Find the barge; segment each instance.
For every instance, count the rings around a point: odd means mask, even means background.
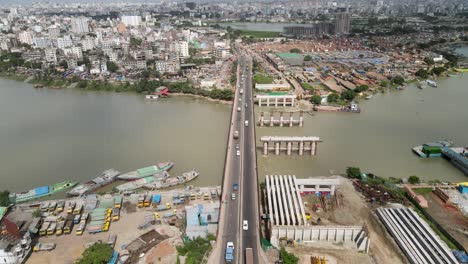
[[[135,171],[129,172],[125,174],[119,175],[117,178],[121,180],[135,180],[154,175],[161,172],[170,170],[173,167],[174,163],[172,162],[164,162],[156,165],[154,165],[147,167],[141,168]]]
[[[92,180],[82,184],[80,184],[69,191],[67,193],[68,195],[73,196],[81,196],[96,190],[109,184],[116,180],[116,178],[120,173],[120,172],[114,169],[109,169],[102,172],[100,176]]]
[[[414,147],[413,150],[419,157],[427,158],[428,157],[441,157],[442,155],[442,148],[445,147],[449,147],[453,144],[452,143],[448,141],[439,141],[435,142],[431,142],[423,144],[424,145]]]
[[[154,190],[166,188],[171,187],[177,185],[183,184],[192,180],[199,176],[198,172],[191,170],[193,171],[186,172],[179,176],[175,177],[171,177],[161,181],[156,181],[145,185],[142,187],[149,189]]]
[[[77,182],[69,181],[64,181],[62,182],[46,186],[39,187],[32,189],[31,190],[19,193],[13,193],[9,195],[9,198],[12,203],[20,203],[36,199],[56,193],[64,191],[70,188],[71,188],[77,184]]]

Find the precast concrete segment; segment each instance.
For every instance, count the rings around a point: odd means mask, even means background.
[[[304,206],[303,204],[302,197],[300,195],[298,186],[296,181],[296,177],[297,176],[293,175],[293,181],[295,184],[296,194],[298,198],[299,202],[299,204],[302,216],[304,223],[307,223],[305,212]]]
[[[278,179],[279,181],[282,198],[282,202],[284,207],[284,214],[286,222],[286,225],[290,225],[290,217],[288,205],[286,202],[287,198],[286,197],[285,188],[283,180],[283,176],[281,174]]]
[[[289,185],[291,189],[291,194],[293,199],[296,216],[298,221],[298,225],[302,225],[306,223],[304,222],[302,222],[302,218],[300,217],[299,206],[298,201],[296,195],[296,189],[293,183],[293,181],[290,174],[286,177],[288,178]]]
[[[458,262],[444,242],[430,228],[412,209],[406,208],[377,208],[377,214],[386,227],[395,239],[397,243],[406,255],[411,263],[439,263],[454,264]]]
[[[269,218],[273,225],[275,224],[274,219],[274,211],[272,209],[273,205],[272,204],[272,199],[271,194],[272,196],[270,181],[270,176],[268,175],[266,175],[266,180],[268,203],[269,213],[270,217]]]
[[[270,177],[272,189],[272,196],[274,204],[274,210],[275,224],[278,225],[280,224],[279,217],[279,207],[277,203],[276,187],[274,182],[274,178],[272,174]]]
[[[291,187],[288,180],[287,176],[283,176],[282,179],[284,180],[285,190],[286,193],[289,206],[290,215],[292,223],[292,225],[296,225],[296,219],[292,202],[291,193]]]
[[[284,225],[285,223],[284,216],[283,205],[282,201],[283,202],[281,195],[280,187],[278,181],[278,176],[276,175],[274,176],[275,180],[275,184],[277,192],[277,197],[279,206],[280,224],[280,225]]]

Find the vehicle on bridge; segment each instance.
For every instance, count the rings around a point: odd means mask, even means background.
[[[236,191],[237,191],[239,186],[238,183],[234,183],[233,186],[233,190]]]
[[[226,262],[229,263],[233,262],[234,258],[234,243],[232,242],[227,242],[225,257]]]
[[[248,221],[247,220],[243,220],[243,230],[247,231],[248,229]]]
[[[235,130],[233,136],[235,140],[236,139],[239,137],[239,131],[236,130],[236,132]]]
[[[236,153],[237,156],[240,156],[240,150],[237,150]]]
[[[236,198],[236,194],[234,193],[232,193],[231,198],[233,200],[237,199]]]
[[[249,121],[247,119],[245,122],[245,126],[247,127],[249,123]]]
[[[252,248],[246,248],[245,253],[245,264],[251,264],[255,263],[253,261],[253,252]]]

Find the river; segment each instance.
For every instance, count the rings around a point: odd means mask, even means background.
[[[170,172],[173,176],[193,169],[200,172],[200,176],[190,184],[198,186],[220,184],[224,165],[224,157],[230,113],[230,105],[211,103],[204,99],[177,96],[157,101],[145,101],[142,96],[130,93],[122,93],[83,91],[78,89],[35,89],[30,85],[25,83],[0,79],[0,175],[1,189],[20,191],[30,188],[62,181],[66,179],[84,181],[94,178],[105,169],[114,168],[122,172],[130,171],[162,161],[170,160],[176,162],[174,167]]]
[[[145,101],[142,96],[131,93],[120,93],[85,91],[77,89],[36,89],[25,83],[0,79],[0,189],[19,191],[68,179],[82,182],[93,178],[105,169],[112,168],[125,172],[162,161],[172,160],[177,164],[171,171],[171,176],[194,169],[200,172],[200,177],[191,183],[196,186],[221,184],[231,106],[190,97],[176,96],[153,102]],[[412,85],[402,91],[380,94],[371,99],[359,102],[363,110],[361,114],[341,113],[317,113],[313,116],[306,115],[304,128],[257,128],[257,137],[264,135],[302,135],[319,136],[324,141],[318,145],[318,157],[278,156],[270,155],[264,158],[258,150],[258,168],[260,177],[269,174],[294,174],[299,177],[324,176],[344,172],[347,166],[357,166],[367,171],[386,177],[405,177],[416,175],[426,180],[466,181],[466,176],[444,159],[421,159],[412,153],[411,148],[426,142],[447,139],[460,146],[468,146],[468,112],[465,107],[468,96],[468,75],[447,78],[438,81],[439,87],[421,90]],[[256,114],[268,110],[256,108]],[[460,52],[468,53],[468,49],[462,48]]]

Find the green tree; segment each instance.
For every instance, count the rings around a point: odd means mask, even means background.
[[[110,61],[107,61],[106,63],[108,71],[113,72],[111,73],[115,73],[118,69],[118,67],[114,62]]]
[[[415,76],[417,76],[421,78],[426,79],[428,76],[428,74],[427,70],[423,69],[419,69],[415,74]]]
[[[113,251],[111,247],[109,245],[102,243],[96,243],[84,251],[81,257],[78,261],[77,264],[103,264],[108,263],[108,262],[112,256]]]
[[[41,217],[42,213],[41,215],[41,210],[39,209],[37,209],[33,211],[32,216],[36,218],[39,217]]]
[[[282,260],[284,264],[295,264],[299,263],[299,258],[293,254],[286,251],[285,248],[281,248],[280,250],[280,254],[281,260]]]
[[[445,70],[445,68],[443,67],[436,67],[432,69],[431,72],[432,74],[436,74],[438,76],[444,72]]]
[[[356,95],[354,91],[348,90],[344,90],[341,94],[341,99],[348,101],[352,101],[355,97]]]
[[[337,102],[340,97],[337,93],[330,93],[332,94],[328,95],[327,100],[327,102],[332,103],[333,103]]]
[[[414,175],[413,175],[408,178],[408,182],[411,184],[416,184],[420,183],[420,180],[418,176]]]
[[[313,95],[311,99],[311,102],[315,105],[320,105],[322,100],[321,96],[317,95]]]
[[[289,51],[292,53],[301,53],[301,50],[297,48],[294,48]]]
[[[346,171],[346,173],[349,178],[353,178],[360,179],[361,175],[361,171],[360,168],[356,167],[348,167]]]
[[[369,86],[367,85],[361,85],[357,87],[353,90],[357,93],[360,93],[368,90],[369,88]]]
[[[404,82],[405,81],[403,77],[398,75],[396,76],[392,79],[392,81],[393,83],[398,85],[402,85]]]
[[[429,57],[425,57],[424,60],[425,63],[429,65],[433,65],[434,64],[434,60],[433,59]]]
[[[139,47],[141,45],[142,41],[141,39],[133,37],[131,37],[130,40],[130,46],[133,48]]]
[[[312,59],[313,58],[309,55],[307,55],[304,57],[304,61],[311,61]]]
[[[9,197],[9,193],[10,194],[8,190],[5,190],[0,192],[0,206],[5,207],[10,205]]]

